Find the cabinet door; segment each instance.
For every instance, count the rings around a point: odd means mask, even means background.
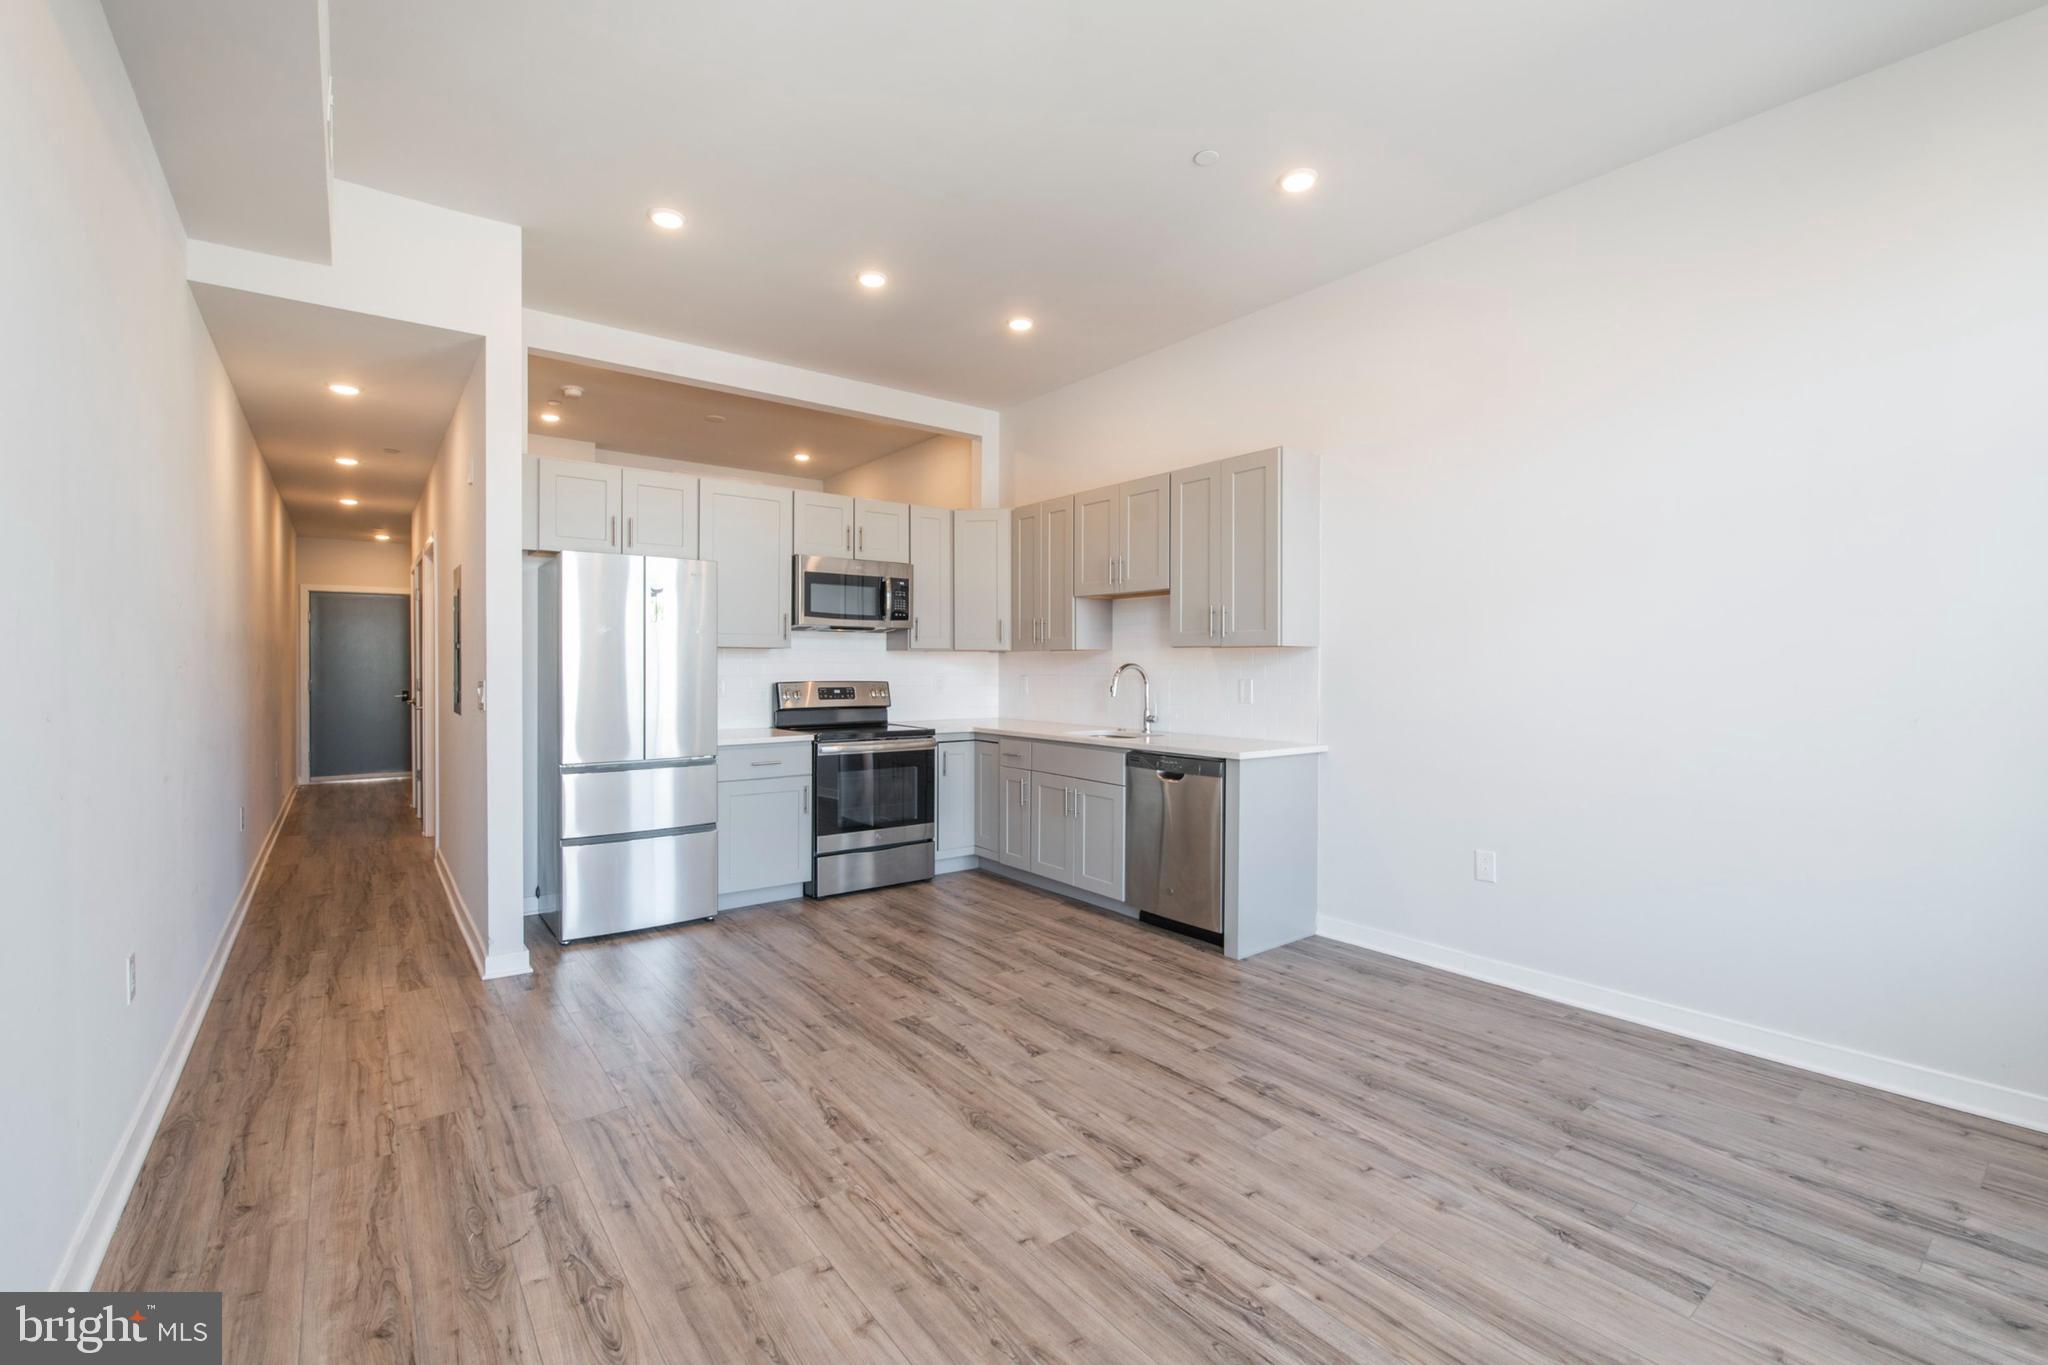
[[[1028,870],[1041,877],[1067,884],[1073,883],[1076,836],[1072,805],[1075,792],[1074,779],[1034,773],[1032,777],[1032,828],[1031,859]]]
[[[1117,591],[1121,551],[1118,544],[1120,489],[1110,488],[1075,496],[1073,500],[1073,553],[1072,586],[1075,595],[1085,597],[1113,595]]]
[[[935,856],[941,858],[970,856],[975,852],[976,834],[975,807],[977,781],[975,747],[972,741],[939,743],[937,751]]]
[[[794,523],[794,554],[814,555],[837,558],[851,558],[855,556],[854,501],[850,496],[798,489],[792,496]]]
[[[624,550],[629,553],[680,558],[698,558],[699,478],[631,468],[623,469]]]
[[[912,629],[908,632],[910,649],[950,649],[954,647],[954,514],[947,509],[913,506],[909,509],[910,525],[909,561],[913,568]],[[892,645],[904,633],[892,632],[890,638]]]
[[[981,857],[998,858],[1002,847],[1003,791],[997,743],[977,740],[973,745],[975,787],[974,800],[974,852]]]
[[[1032,864],[1032,793],[1033,775],[1028,769],[1001,766],[999,770],[1000,840],[998,859],[1005,865],[1028,869]]]
[[[789,644],[788,616],[791,599],[791,497],[789,491],[764,485],[705,480],[701,492],[701,556],[717,563],[718,643],[721,647],[780,647]]]
[[[1279,643],[1279,523],[1281,466],[1278,451],[1265,451],[1222,462],[1211,565],[1218,609],[1218,642],[1244,646],[1271,645]]]
[[[965,650],[1006,650],[1012,647],[1015,623],[1012,613],[1011,513],[1004,509],[972,509],[953,512],[954,545],[953,648]]]
[[[1170,474],[1125,483],[1117,492],[1115,540],[1119,563],[1114,573],[1118,594],[1166,591],[1170,585]]]
[[[719,783],[718,795],[718,890],[725,893],[799,884],[809,879],[812,845],[811,778],[804,776]]]
[[[1075,887],[1118,902],[1124,899],[1125,877],[1125,788],[1120,785],[1070,778],[1073,794],[1071,801],[1073,834],[1071,848],[1071,882]]]
[[[1075,646],[1074,541],[1074,498],[1068,497],[1041,504],[1044,542],[1043,555],[1045,590],[1044,628],[1042,632],[1042,647],[1051,650],[1072,650]]]
[[[582,461],[542,458],[538,461],[537,548],[561,551],[619,551],[622,470],[618,467]]]
[[[1170,578],[1171,584],[1168,635],[1171,645],[1210,645],[1215,643],[1218,599],[1213,579],[1222,492],[1222,464],[1212,464],[1171,474]]]
[[[1045,614],[1044,525],[1041,506],[1034,505],[1016,509],[1012,514],[1012,570],[1013,602],[1011,615],[1016,637],[1013,648],[1019,650],[1044,649]]]
[[[854,524],[855,532],[855,557],[872,561],[907,562],[911,557],[909,508],[907,504],[859,498],[855,500]]]

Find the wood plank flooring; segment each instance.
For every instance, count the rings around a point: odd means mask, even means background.
[[[827,902],[756,907],[704,924],[561,950],[535,932],[531,978],[478,983],[396,786],[312,788],[302,792],[102,1269],[104,1289],[223,1289],[230,1361],[1041,1362],[1045,1361],[1996,1362],[2048,1359],[2048,1137],[1833,1082],[1317,939],[1235,964],[1208,949],[980,874]]]

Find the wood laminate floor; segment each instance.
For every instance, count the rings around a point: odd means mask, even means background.
[[[101,1272],[104,1289],[223,1289],[229,1360],[274,1362],[1421,1361],[2008,1361],[2048,1359],[2048,1137],[1859,1089],[1317,939],[1236,964],[1205,948],[978,873],[864,896],[729,912],[715,922],[560,950],[534,933],[532,977],[478,983],[397,786],[311,788],[301,793]]]

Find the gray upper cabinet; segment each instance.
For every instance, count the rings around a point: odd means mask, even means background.
[[[1117,493],[1115,529],[1115,550],[1119,561],[1115,571],[1115,591],[1120,594],[1161,593],[1170,589],[1170,475],[1163,474],[1122,484]]]
[[[587,461],[537,458],[537,522],[534,548],[546,550],[613,552],[620,551],[620,524],[623,481],[621,468]]]
[[[780,647],[788,644],[792,562],[792,498],[788,489],[757,484],[704,480],[701,486],[701,557],[718,563],[718,642],[721,647]]]
[[[698,558],[700,480],[696,477],[626,467],[622,472],[623,548],[626,553],[679,558]]]
[[[907,558],[913,569],[912,620],[911,630],[888,632],[889,647],[922,650],[949,650],[955,647],[954,511],[914,505],[909,507],[909,542]]]
[[[1115,530],[1120,489],[1112,487],[1074,496],[1074,550],[1073,589],[1078,596],[1111,596],[1116,592],[1115,571],[1118,560]]]
[[[1013,611],[1018,633],[1018,650],[1097,650],[1109,647],[1110,603],[1075,597],[1075,498],[1066,496],[1013,511]]]
[[[1110,597],[1165,592],[1170,585],[1170,475],[1157,475],[1074,497],[1074,593],[1081,597]]]
[[[953,598],[953,648],[963,650],[1005,650],[1011,648],[1021,626],[1021,618],[1013,616],[1012,583],[1012,513],[1005,509],[967,509],[953,512]]]
[[[1276,447],[1173,474],[1171,480],[1171,579],[1170,642],[1177,645],[1314,646],[1318,639],[1319,472],[1314,457]]]
[[[912,560],[910,510],[909,504],[858,498],[854,500],[854,557],[867,560],[890,562],[908,562]]]
[[[1013,601],[1011,616],[1016,632],[1015,650],[1042,650],[1047,616],[1044,565],[1044,523],[1040,505],[1015,508],[1011,514],[1012,567],[1011,574]]]
[[[839,558],[855,558],[855,500],[849,496],[810,490],[797,490],[791,495],[793,512],[793,554],[812,555]]]

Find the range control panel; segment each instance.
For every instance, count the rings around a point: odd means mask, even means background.
[[[856,682],[782,682],[775,685],[777,705],[782,710],[843,707],[887,707],[890,703],[889,683],[880,681]]]

